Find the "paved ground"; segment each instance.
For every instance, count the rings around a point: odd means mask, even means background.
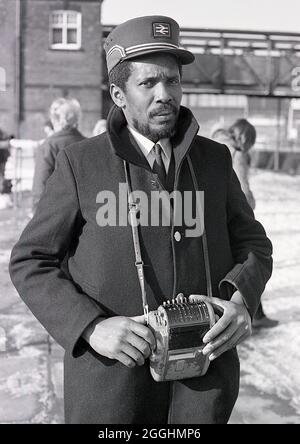
[[[252,178],[252,185],[258,201],[257,216],[264,224],[274,244],[275,271],[264,296],[264,307],[269,315],[280,320],[280,325],[274,329],[257,333],[240,347],[242,377],[240,395],[231,419],[231,424],[246,423],[252,424],[259,423],[300,423],[300,322],[300,275],[299,271],[300,235],[300,177],[292,177],[256,170]],[[51,340],[43,329],[20,300],[9,279],[7,267],[11,248],[28,219],[29,205],[29,196],[25,195],[20,210],[0,210],[0,416],[0,423],[63,423],[62,352],[61,348]]]
[[[251,178],[251,182],[257,201],[256,216],[264,225],[273,243],[274,251],[274,270],[273,275],[267,286],[263,299],[264,308],[269,316],[280,320],[280,324],[276,328],[268,330],[263,330],[253,336],[240,347],[241,368],[242,372],[240,395],[231,419],[233,423],[281,423],[285,424],[294,423],[300,424],[300,290],[300,177],[278,174],[256,170]]]
[[[0,277],[0,423],[63,423],[62,349],[50,339],[45,330],[41,327],[21,300],[10,282],[8,271],[8,262],[11,249],[28,218],[29,195],[23,201],[24,208],[17,210],[9,209],[0,211],[0,262],[1,266]]]

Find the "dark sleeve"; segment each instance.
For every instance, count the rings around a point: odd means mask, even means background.
[[[248,203],[235,173],[232,168],[231,156],[228,150],[228,172],[227,219],[231,248],[235,264],[233,268],[224,278],[219,284],[220,292],[226,292],[230,289],[236,288],[240,291],[251,316],[255,313],[266,284],[270,277],[272,272],[272,245],[262,225],[255,219],[254,214]]]
[[[36,213],[23,232],[19,240],[12,251],[10,265],[10,273],[12,281],[21,297],[36,317],[54,339],[66,349],[76,355],[77,349],[76,345],[86,327],[99,316],[105,315],[95,301],[79,289],[63,270],[61,266],[71,244],[78,231],[78,226],[82,223],[76,185],[70,164],[66,154],[62,150],[57,159],[57,167],[48,182],[44,193],[38,205]]]
[[[6,162],[10,155],[10,144],[9,140],[0,141],[0,163],[6,163]]]
[[[237,152],[233,161],[233,167],[236,174],[239,180],[242,189],[250,206],[254,211],[255,205],[255,201],[254,196],[250,188],[249,179],[249,157],[248,153]]]
[[[54,149],[51,144],[51,141],[45,140],[43,144],[37,149],[35,160],[35,165],[32,190],[33,207],[33,211],[35,211],[38,203],[45,188],[47,181],[53,172],[55,167],[55,156],[53,151]]]

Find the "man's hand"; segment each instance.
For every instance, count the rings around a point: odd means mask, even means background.
[[[111,359],[116,359],[128,367],[133,367],[136,365],[143,365],[145,361],[150,355],[152,350],[156,349],[156,341],[150,329],[143,324],[145,324],[144,315],[132,317],[133,318],[120,316],[113,317],[103,320],[95,320],[83,333],[84,338],[96,352],[103,356],[107,357]]]
[[[218,319],[216,323],[206,334],[202,340],[206,344],[203,350],[203,355],[209,355],[209,360],[213,360],[226,351],[234,347],[245,339],[251,335],[251,318],[240,293],[236,291],[229,302],[215,297],[210,298],[210,297],[199,295],[190,295],[188,300],[197,302],[200,301],[210,302],[218,311],[223,311],[222,316]]]

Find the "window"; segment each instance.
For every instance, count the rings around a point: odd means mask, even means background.
[[[74,11],[61,11],[53,11],[50,18],[50,45],[52,49],[58,49],[77,50],[81,48],[81,34],[82,16],[80,12]]]

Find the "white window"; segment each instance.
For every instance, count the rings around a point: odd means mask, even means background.
[[[58,49],[77,50],[81,48],[82,22],[82,14],[76,11],[66,10],[59,10],[57,11],[53,11],[50,17],[50,45],[52,49]]]

